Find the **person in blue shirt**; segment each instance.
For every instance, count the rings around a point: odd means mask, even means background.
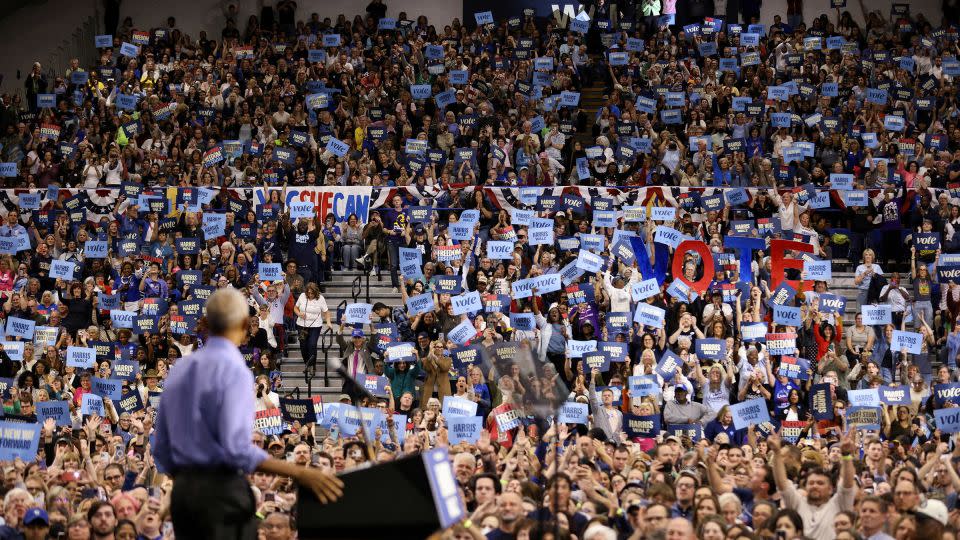
[[[718,412],[715,418],[707,424],[704,430],[704,438],[713,442],[716,437],[722,433],[727,434],[730,444],[736,446],[741,446],[747,442],[747,429],[736,429],[733,423],[733,416],[728,405],[724,405]]]
[[[327,472],[272,458],[261,448],[252,443],[255,402],[253,392],[238,390],[254,387],[253,375],[245,365],[238,348],[247,338],[249,309],[245,297],[236,289],[224,288],[215,292],[208,300],[206,316],[210,337],[203,348],[179,361],[176,370],[171,371],[164,388],[164,398],[158,410],[153,453],[158,469],[174,478],[171,506],[175,534],[180,540],[221,538],[256,539],[255,502],[245,475],[255,471],[291,477],[311,490],[322,503],[332,502],[342,495],[343,482]]]
[[[139,287],[140,277],[134,272],[135,268],[132,262],[127,261],[122,264],[119,274],[114,269],[113,274],[111,288],[118,294],[125,310],[135,312],[139,310],[139,302],[141,298],[141,292]]]

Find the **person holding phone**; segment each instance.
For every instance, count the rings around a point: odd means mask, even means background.
[[[254,387],[253,375],[246,367],[238,348],[246,339],[249,311],[245,297],[236,289],[224,288],[212,294],[207,303],[207,323],[210,335],[205,347],[180,360],[165,384],[164,398],[157,413],[154,455],[159,470],[174,477],[171,510],[175,534],[179,540],[221,538],[256,539],[255,507],[245,475],[255,471],[287,476],[309,487],[323,504],[331,502],[342,496],[343,481],[318,469],[298,466],[293,463],[270,457],[263,449],[252,444],[254,397],[237,389]]]

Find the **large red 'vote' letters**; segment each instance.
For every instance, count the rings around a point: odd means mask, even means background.
[[[771,268],[771,282],[768,287],[772,291],[776,289],[785,279],[785,270],[788,268],[803,270],[803,259],[787,259],[784,253],[788,250],[800,251],[808,253],[813,253],[813,246],[809,243],[786,240],[775,239],[771,241],[770,251],[770,255],[772,263]],[[813,289],[813,283],[810,281],[804,281],[803,291],[809,291]],[[787,280],[787,283],[797,291],[801,290],[797,281]]]
[[[707,245],[703,242],[699,240],[684,240],[677,247],[674,253],[672,267],[672,272],[674,279],[678,279],[694,290],[700,295],[707,290],[714,277],[715,271],[715,267],[712,253]],[[699,254],[703,262],[704,267],[702,276],[697,282],[691,282],[683,276],[683,255],[689,251],[693,251]]]

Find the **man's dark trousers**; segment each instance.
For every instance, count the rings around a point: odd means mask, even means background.
[[[257,524],[255,520],[255,505],[254,496],[247,480],[239,471],[209,468],[198,468],[179,471],[174,477],[174,485],[171,498],[172,519],[177,540],[255,540],[257,536]]]

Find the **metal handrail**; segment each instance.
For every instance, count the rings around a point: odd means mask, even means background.
[[[370,290],[370,273],[364,272],[361,277],[365,277],[365,300],[368,305],[371,301]]]
[[[321,332],[320,337],[320,349],[323,351],[324,363],[323,375],[324,379],[324,386],[329,386],[330,377],[329,374],[329,351],[332,347],[334,340],[333,329],[329,327]],[[308,384],[308,390],[311,388]]]
[[[356,276],[352,283],[351,294],[354,302],[357,302],[361,294],[363,287],[362,282],[363,274]],[[367,303],[369,303],[369,287],[367,290]]]

